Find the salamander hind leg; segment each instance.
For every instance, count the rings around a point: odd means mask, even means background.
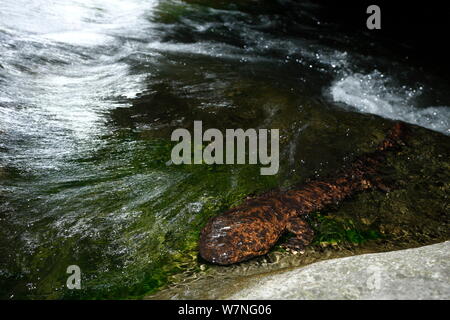
[[[383,180],[380,176],[374,176],[369,178],[361,180],[362,188],[363,189],[376,189],[381,191],[387,193],[394,189],[395,185],[392,182]]]
[[[297,250],[301,250],[305,248],[309,244],[312,242],[314,236],[314,232],[304,219],[297,217],[292,217],[288,222],[286,226],[287,231],[292,232],[295,236],[291,238],[285,243],[280,246],[286,249]]]

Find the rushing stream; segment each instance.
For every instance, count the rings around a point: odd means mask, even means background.
[[[395,119],[414,124],[416,139],[387,175],[396,180],[412,179],[390,198],[391,212],[405,211],[399,228],[409,229],[405,220],[427,226],[427,240],[420,237],[422,230],[417,229],[418,244],[449,238],[448,218],[450,107],[450,86],[405,58],[383,54],[383,48],[378,48],[379,55],[366,55],[364,50],[372,45],[366,34],[342,36],[316,16],[317,6],[308,2],[261,2],[261,6],[229,4],[210,6],[213,1],[135,0],[71,0],[51,1],[0,0],[0,298],[118,297],[122,298],[142,296],[166,284],[169,275],[199,268],[196,246],[199,231],[209,217],[222,211],[249,194],[280,186],[285,187],[311,176],[326,174],[343,164],[351,155],[370,150],[385,134]],[[175,128],[192,128],[193,120],[202,120],[206,128],[279,128],[281,135],[281,168],[277,176],[261,176],[255,165],[180,166],[168,165],[172,145],[170,134]],[[65,289],[68,265],[79,265],[83,275],[83,289],[75,292]],[[370,199],[380,204],[384,195],[376,192],[356,201],[356,208],[346,207],[343,212],[374,212]],[[367,232],[383,233],[379,219],[365,227]],[[423,187],[424,179],[435,188]]]

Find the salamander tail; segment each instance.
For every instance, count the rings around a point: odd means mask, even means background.
[[[377,150],[382,151],[393,149],[394,149],[401,146],[405,144],[405,139],[407,134],[407,130],[406,125],[402,122],[396,122],[385,139],[384,139],[378,147]]]

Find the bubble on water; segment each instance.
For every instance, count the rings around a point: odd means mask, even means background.
[[[201,202],[193,202],[188,204],[188,209],[189,213],[198,213],[202,210],[203,206],[203,203]]]

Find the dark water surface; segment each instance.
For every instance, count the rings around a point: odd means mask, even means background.
[[[373,43],[367,32],[348,34],[338,32],[335,24],[320,19],[321,8],[313,2],[278,1],[241,2],[132,0],[46,1],[5,0],[1,2],[0,21],[0,298],[131,298],[153,292],[166,284],[170,275],[200,271],[196,248],[199,231],[209,217],[221,212],[248,195],[332,172],[357,154],[369,151],[382,139],[395,119],[413,124],[411,141],[403,151],[390,158],[385,179],[395,182],[396,189],[387,195],[377,191],[362,194],[340,207],[312,218],[317,232],[315,249],[329,245],[357,253],[356,248],[366,242],[377,249],[415,246],[449,239],[449,184],[450,84],[405,56]],[[170,133],[177,128],[192,128],[193,120],[202,120],[205,128],[279,128],[281,136],[281,168],[277,176],[260,176],[258,167],[249,165],[179,166],[167,165],[171,150]],[[81,267],[83,290],[74,292],[65,289],[67,266],[74,264]]]

